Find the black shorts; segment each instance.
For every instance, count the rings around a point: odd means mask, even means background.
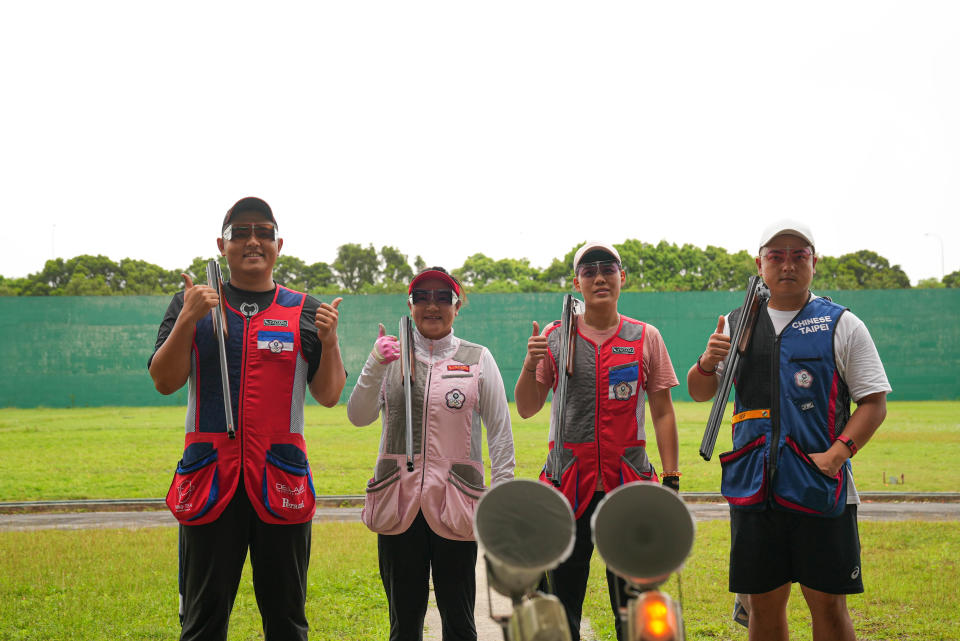
[[[856,504],[849,504],[843,514],[836,518],[824,518],[776,510],[751,511],[731,508],[731,545],[729,587],[731,592],[754,594],[768,592],[784,584],[795,582],[822,592],[834,594],[854,594],[863,592]]]

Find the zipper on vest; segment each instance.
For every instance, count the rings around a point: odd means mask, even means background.
[[[598,483],[606,492],[607,490],[603,481],[603,469],[602,458],[600,450],[600,440],[599,436],[600,424],[600,408],[602,399],[601,394],[601,388],[603,371],[601,365],[601,345],[595,345],[596,357],[596,369],[595,382],[596,390],[595,409],[594,413],[595,419],[594,438],[596,447]],[[596,491],[596,484],[592,490]]]
[[[425,472],[427,467],[426,452],[427,451],[426,444],[429,432],[427,428],[428,414],[428,408],[433,365],[433,349],[434,345],[432,340],[430,340],[429,349],[429,357],[428,361],[429,365],[425,381],[421,416],[421,479],[420,488],[421,494],[425,481]],[[414,349],[414,358],[416,358],[416,349]]]
[[[245,429],[243,429],[244,421],[245,391],[247,378],[246,373],[248,362],[248,327],[249,319],[244,313],[243,318],[243,330],[241,346],[242,362],[240,384],[238,398],[237,421],[237,426],[236,430],[240,441],[239,445],[240,455],[240,472],[242,477],[244,462],[244,440]]]
[[[772,384],[770,404],[771,412],[771,440],[769,452],[770,457],[769,464],[769,474],[770,489],[767,500],[773,503],[773,492],[774,482],[777,471],[780,431],[780,370],[779,366],[782,331],[777,335],[771,355],[771,374]]]

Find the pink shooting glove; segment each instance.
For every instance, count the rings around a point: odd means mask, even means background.
[[[385,335],[385,329],[382,323],[379,326],[379,332],[378,337],[371,352],[376,361],[381,364],[387,364],[398,359],[400,355],[399,341],[395,336]]]

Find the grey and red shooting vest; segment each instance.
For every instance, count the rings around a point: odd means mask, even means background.
[[[646,324],[621,315],[620,324],[615,334],[600,346],[576,331],[573,350],[573,374],[568,380],[566,390],[565,429],[561,462],[562,474],[559,489],[567,497],[577,519],[585,512],[602,478],[604,490],[609,491],[625,483],[636,481],[658,481],[657,474],[647,456],[644,425],[646,384],[643,365],[643,347]],[[560,322],[556,321],[546,331],[550,359],[557,372],[557,356],[560,352]],[[559,404],[554,402],[551,406],[549,449],[555,447]],[[543,470],[539,480],[549,483]],[[559,379],[554,377],[554,392]]]
[[[217,519],[238,489],[240,478],[259,519],[272,524],[304,523],[312,519],[315,509],[315,494],[303,436],[304,420],[303,408],[307,385],[307,362],[301,353],[300,316],[306,295],[278,285],[271,305],[249,318],[226,304],[228,335],[226,342],[227,362],[236,439],[227,436],[218,348],[210,313],[197,323],[191,355],[184,452],[165,501],[178,521],[185,525],[205,524]]]

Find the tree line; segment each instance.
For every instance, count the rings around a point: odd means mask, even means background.
[[[42,270],[22,278],[0,278],[0,296],[103,295],[151,295],[172,294],[182,287],[181,273],[189,273],[195,282],[205,282],[206,258],[198,257],[182,270],[168,270],[142,260],[126,258],[116,262],[104,256],[82,255],[73,258],[48,260]],[[755,273],[754,257],[745,250],[734,253],[711,245],[704,249],[688,244],[678,245],[664,241],[654,244],[629,239],[615,246],[620,253],[628,277],[624,291],[675,292],[690,291],[734,291],[743,289],[749,277]],[[411,276],[428,265],[419,255],[412,262],[398,248],[348,243],[339,247],[333,263],[308,263],[290,255],[279,256],[273,273],[276,281],[294,289],[317,294],[376,294],[405,292]],[[481,253],[470,255],[460,267],[452,270],[470,293],[523,293],[568,291],[572,285],[572,259],[580,243],[542,269],[531,265],[528,259],[503,258],[498,260]],[[867,249],[835,257],[819,256],[813,287],[823,290],[881,289],[911,288],[909,279],[900,266]],[[918,288],[960,287],[960,270],[939,279],[931,278],[918,283]],[[230,273],[224,257],[219,258],[225,277]]]

